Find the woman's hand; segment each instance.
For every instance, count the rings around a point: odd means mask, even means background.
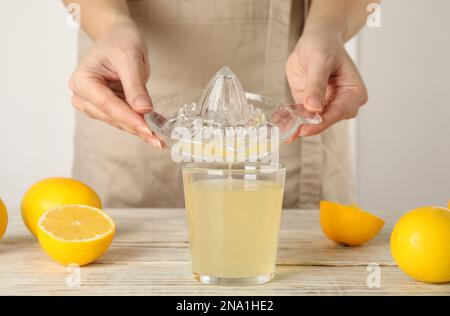
[[[163,143],[148,127],[143,117],[144,114],[152,111],[152,103],[146,87],[150,72],[146,43],[133,21],[125,16],[111,24],[101,35],[92,49],[82,61],[70,79],[70,87],[73,92],[72,102],[75,108],[83,112],[89,117],[101,120],[111,125],[129,132],[140,137],[149,143],[162,149]]]
[[[368,98],[366,87],[353,61],[346,51],[343,42],[338,34],[333,29],[326,26],[322,26],[305,30],[295,49],[288,59],[286,68],[287,76],[293,98],[297,104],[303,104],[308,111],[322,114],[323,122],[317,125],[302,125],[290,142],[299,136],[305,136],[314,135],[322,132],[340,120],[353,118],[357,115],[359,107],[366,103]]]

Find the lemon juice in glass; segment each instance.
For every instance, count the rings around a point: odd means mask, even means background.
[[[206,164],[188,163],[183,165],[183,177],[186,207],[189,229],[189,238],[192,261],[192,267],[195,278],[204,283],[227,285],[243,285],[260,284],[270,281],[274,274],[277,252],[279,230],[283,196],[285,175],[285,168],[281,166],[246,163],[229,165],[225,164]]]

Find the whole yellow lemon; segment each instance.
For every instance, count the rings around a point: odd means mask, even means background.
[[[8,222],[8,216],[6,208],[4,204],[0,198],[0,239],[2,238],[6,230]]]
[[[69,178],[56,177],[44,179],[38,182],[29,188],[22,199],[21,208],[22,217],[25,224],[31,233],[36,236],[37,230],[37,224],[41,215],[48,210],[57,206],[72,204],[79,204],[91,206],[98,208],[102,207],[100,199],[97,193],[87,185],[79,181]]]
[[[404,215],[396,224],[391,235],[391,252],[392,256],[398,265],[405,273],[414,278],[424,282],[437,283],[450,282],[450,209],[428,206],[418,208],[411,211]]]

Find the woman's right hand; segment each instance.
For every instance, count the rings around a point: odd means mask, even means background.
[[[134,22],[128,18],[122,18],[111,24],[101,35],[90,52],[84,58],[70,79],[70,87],[73,92],[72,103],[74,107],[92,118],[101,120],[111,125],[129,132],[140,137],[156,147],[162,148],[164,144],[148,127],[142,115],[152,111],[152,102],[146,87],[150,72],[146,43]]]

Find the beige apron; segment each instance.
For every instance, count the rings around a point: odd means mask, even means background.
[[[303,1],[290,0],[135,0],[128,2],[131,15],[145,35],[149,46],[151,76],[148,86],[150,94],[154,97],[165,94],[203,88],[215,72],[226,64],[237,74],[246,90],[291,100],[285,76],[285,63],[301,33],[304,10]],[[100,195],[106,207],[182,207],[184,203],[180,165],[171,160],[169,151],[155,149],[138,138],[78,113],[76,120],[75,151],[73,177],[90,184]],[[351,168],[347,123],[343,122],[333,127],[320,135],[303,138],[281,148],[280,161],[286,165],[287,171],[284,208],[316,208],[320,199],[329,199],[346,203],[354,203],[354,186]],[[81,59],[92,44],[91,40],[81,31],[79,46]]]

